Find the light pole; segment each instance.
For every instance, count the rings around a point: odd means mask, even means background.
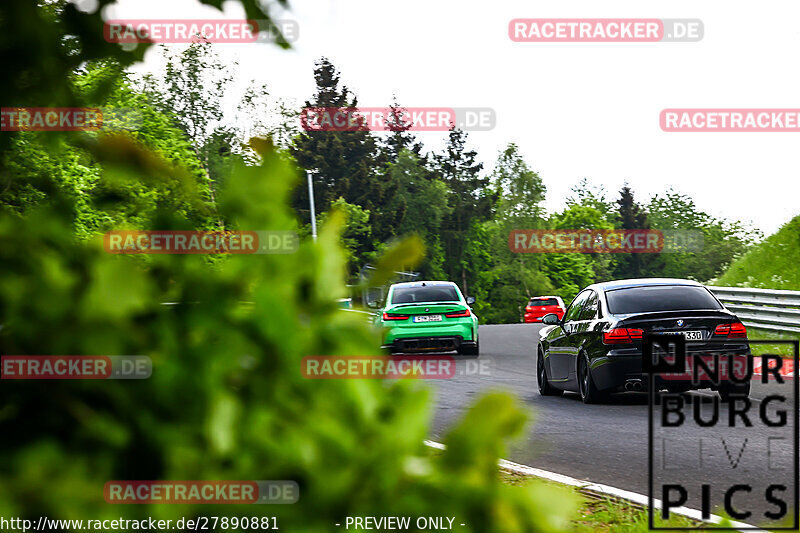
[[[308,169],[307,174],[309,194],[310,214],[311,218],[312,234],[313,241],[316,242],[317,238],[316,222],[315,215],[315,207],[314,194],[312,180],[312,171]]]

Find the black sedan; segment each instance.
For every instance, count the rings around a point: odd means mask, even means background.
[[[715,352],[725,361],[732,353],[734,366],[747,365],[750,354],[746,330],[736,315],[726,309],[706,287],[694,281],[675,279],[632,279],[593,284],[579,293],[572,302],[561,320],[554,314],[544,316],[542,322],[549,325],[541,330],[537,353],[537,377],[539,392],[543,395],[558,395],[565,391],[579,392],[584,403],[597,403],[613,392],[647,390],[649,378],[643,370],[642,339],[645,334],[681,334],[685,337],[687,357],[704,357]],[[714,382],[707,380],[693,383],[690,375],[654,376],[655,389],[677,391],[704,388],[716,389],[724,400],[732,394],[749,395],[750,383],[737,383],[727,378]]]

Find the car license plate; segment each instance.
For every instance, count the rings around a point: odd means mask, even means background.
[[[443,319],[442,315],[421,315],[419,316],[414,316],[413,322],[433,322],[442,321]]]
[[[682,334],[686,340],[692,341],[703,340],[703,335],[702,331],[698,330],[693,330],[691,331],[677,331],[657,332],[656,334],[666,335],[673,334]]]

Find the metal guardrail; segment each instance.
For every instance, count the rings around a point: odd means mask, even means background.
[[[745,325],[767,330],[780,331],[800,332],[800,291],[729,287],[723,287],[710,286],[708,287],[726,307],[740,318]]]

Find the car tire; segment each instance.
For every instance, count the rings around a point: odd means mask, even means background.
[[[748,382],[743,384],[727,383],[720,384],[718,391],[719,396],[724,401],[728,401],[732,396],[749,397],[750,391],[750,382]]]
[[[563,394],[563,391],[552,386],[547,379],[547,372],[546,367],[544,364],[543,355],[541,349],[537,349],[537,382],[540,395],[545,396],[559,396]]]
[[[577,372],[579,391],[583,403],[588,404],[600,403],[607,398],[607,394],[600,391],[596,386],[593,380],[590,369],[588,356],[582,353],[579,356]]]
[[[477,340],[474,345],[464,345],[459,347],[458,352],[461,355],[478,357],[480,352],[479,347],[479,343]]]

